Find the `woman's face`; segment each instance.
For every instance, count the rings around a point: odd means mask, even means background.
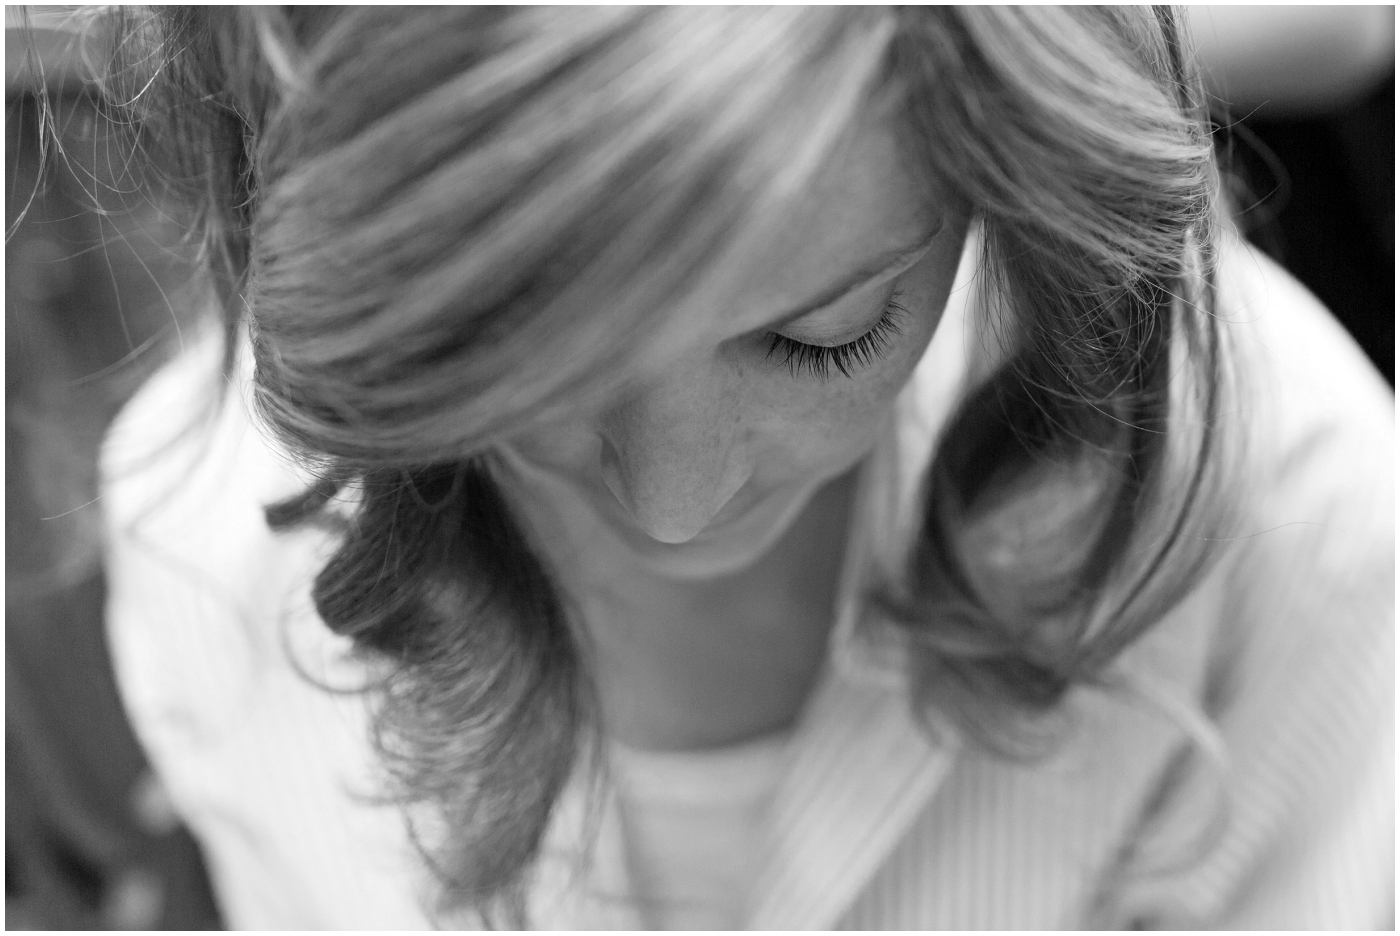
[[[652,571],[676,578],[702,578],[733,572],[757,560],[777,540],[819,487],[849,470],[869,451],[939,322],[960,258],[967,227],[967,208],[912,176],[892,127],[871,119],[821,172],[780,230],[741,236],[715,270],[672,314],[690,317],[696,328],[628,375],[620,392],[566,421],[536,429],[503,447],[503,483],[558,561],[561,548],[578,559],[633,559]]]

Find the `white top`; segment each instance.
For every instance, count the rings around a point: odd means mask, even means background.
[[[865,567],[900,555],[911,535],[917,475],[966,379],[968,334],[958,292],[883,441],[866,466],[829,665],[788,742],[761,820],[737,924],[754,929],[1113,927],[1367,928],[1390,925],[1393,911],[1394,409],[1389,389],[1317,301],[1269,261],[1236,244],[1222,250],[1222,307],[1236,384],[1219,435],[1249,457],[1240,539],[1190,597],[1122,657],[1118,667],[1146,697],[1076,688],[1065,702],[1077,728],[1049,761],[1009,763],[914,723],[899,666],[902,649],[885,624],[855,605]],[[436,924],[421,907],[427,884],[395,810],[369,800],[377,785],[363,696],[327,691],[363,680],[309,604],[309,583],[328,545],[315,531],[272,535],[260,507],[299,490],[304,479],[252,428],[239,393],[211,431],[208,456],[196,463],[181,448],[141,465],[133,456],[188,419],[196,392],[218,367],[208,348],[180,360],[145,386],[116,422],[105,450],[110,640],[119,684],[135,730],[205,852],[225,919],[236,928],[422,928]],[[556,812],[530,894],[531,923],[546,928],[637,928],[647,925],[633,851],[654,848],[655,837],[627,824],[625,796],[605,808],[590,873],[578,874],[579,790],[567,788]],[[1218,746],[1218,770],[1189,757],[1192,734]]]
[[[714,930],[739,928],[754,875],[759,870],[763,825],[783,770],[789,736],[785,732],[734,746],[706,751],[656,752],[613,746],[610,762],[618,796],[618,810],[629,859],[629,872],[640,913],[648,928],[675,930]]]

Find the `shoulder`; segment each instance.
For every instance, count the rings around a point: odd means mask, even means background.
[[[187,725],[199,724],[209,732],[237,717],[249,688],[277,665],[279,637],[273,623],[283,618],[314,553],[305,537],[277,537],[265,524],[263,506],[300,489],[296,470],[265,441],[248,416],[245,374],[225,374],[222,339],[208,333],[191,344],[147,381],[116,418],[103,444],[100,464],[107,586],[107,630],[118,681],[138,732],[162,721],[152,714],[182,709]]]
[[[107,584],[106,628],[116,680],[133,729],[208,858],[222,910],[236,928],[421,927],[426,923],[417,905],[415,860],[396,810],[375,800],[381,780],[368,743],[368,697],[360,691],[370,677],[347,642],[321,624],[309,588],[327,553],[328,538],[315,530],[275,534],[265,522],[264,507],[303,490],[307,478],[258,426],[249,409],[247,367],[225,376],[221,342],[212,336],[190,347],[149,380],[114,422],[102,452]]]
[[[1190,680],[1221,751],[1227,793],[1214,847],[1178,872],[1147,876],[1132,888],[1140,919],[1247,928],[1361,928],[1383,919],[1390,899],[1393,814],[1394,449],[1393,393],[1317,299],[1267,258],[1237,242],[1222,251],[1219,280],[1226,377],[1217,431],[1220,456],[1232,469],[1212,508],[1232,514],[1223,561],[1147,643],[1171,642],[1198,628],[1208,646],[1204,670]]]
[[[147,381],[115,419],[102,446],[100,467],[108,591],[107,624],[117,667],[134,662],[163,669],[182,684],[195,660],[204,660],[220,674],[192,697],[212,704],[213,688],[252,676],[236,663],[268,667],[280,656],[273,622],[285,619],[291,599],[305,590],[323,545],[310,533],[276,535],[265,522],[264,507],[305,490],[307,478],[256,424],[251,414],[251,368],[242,363],[226,374],[223,338],[206,332]],[[134,692],[144,692],[144,680],[128,681]]]
[[[308,536],[276,536],[265,522],[264,507],[304,489],[304,481],[289,457],[279,452],[256,426],[250,414],[249,367],[239,366],[225,374],[222,336],[207,333],[170,361],[143,386],[116,418],[103,444],[100,464],[108,583],[108,625],[114,643],[152,643],[164,629],[177,629],[185,650],[192,653],[191,640],[266,643],[263,623],[280,615],[282,601],[295,584],[292,572],[307,565]]]
[[[1219,274],[1219,303],[1226,367],[1217,435],[1220,455],[1229,472],[1223,500],[1237,516],[1227,533],[1234,556],[1227,564],[1230,616],[1249,622],[1275,646],[1293,639],[1307,646],[1327,638],[1333,644],[1387,642],[1393,629],[1395,425],[1393,393],[1351,338],[1315,297],[1271,260],[1236,240],[1223,249]]]
[[[1306,590],[1329,593],[1339,609],[1358,600],[1393,600],[1395,424],[1393,392],[1336,320],[1305,288],[1265,256],[1236,241],[1223,250],[1218,284],[1227,376],[1218,436],[1222,458],[1234,462],[1233,497],[1242,509],[1236,536],[1250,541],[1240,557],[1253,582],[1272,593]]]
[[[1350,487],[1339,482],[1360,472],[1390,474],[1394,444],[1394,393],[1347,333],[1318,300],[1272,260],[1230,235],[1220,254],[1218,308],[1227,365],[1226,409],[1221,422],[1246,435],[1255,455],[1250,464],[1282,483],[1305,477],[1310,483],[1335,490]],[[1314,469],[1344,451],[1365,456],[1351,464],[1349,473],[1326,482]]]
[[[109,530],[129,532],[138,527],[161,529],[167,536],[192,525],[207,526],[210,510],[261,511],[261,505],[298,492],[308,480],[288,454],[281,452],[258,426],[251,412],[251,366],[237,355],[232,373],[225,373],[225,340],[211,329],[193,339],[141,387],[114,420],[101,447],[100,466],[105,514]]]

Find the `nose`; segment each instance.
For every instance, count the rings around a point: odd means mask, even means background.
[[[678,367],[622,394],[601,419],[600,468],[604,482],[640,529],[659,542],[684,543],[700,533],[747,480],[748,472],[743,455],[741,416],[738,403],[712,365],[704,363]]]

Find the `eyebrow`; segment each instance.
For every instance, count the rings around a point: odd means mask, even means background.
[[[941,219],[929,234],[916,244],[886,252],[869,259],[851,274],[839,282],[825,289],[798,306],[774,317],[764,328],[776,329],[834,304],[873,280],[899,271],[928,249],[945,227]]]

